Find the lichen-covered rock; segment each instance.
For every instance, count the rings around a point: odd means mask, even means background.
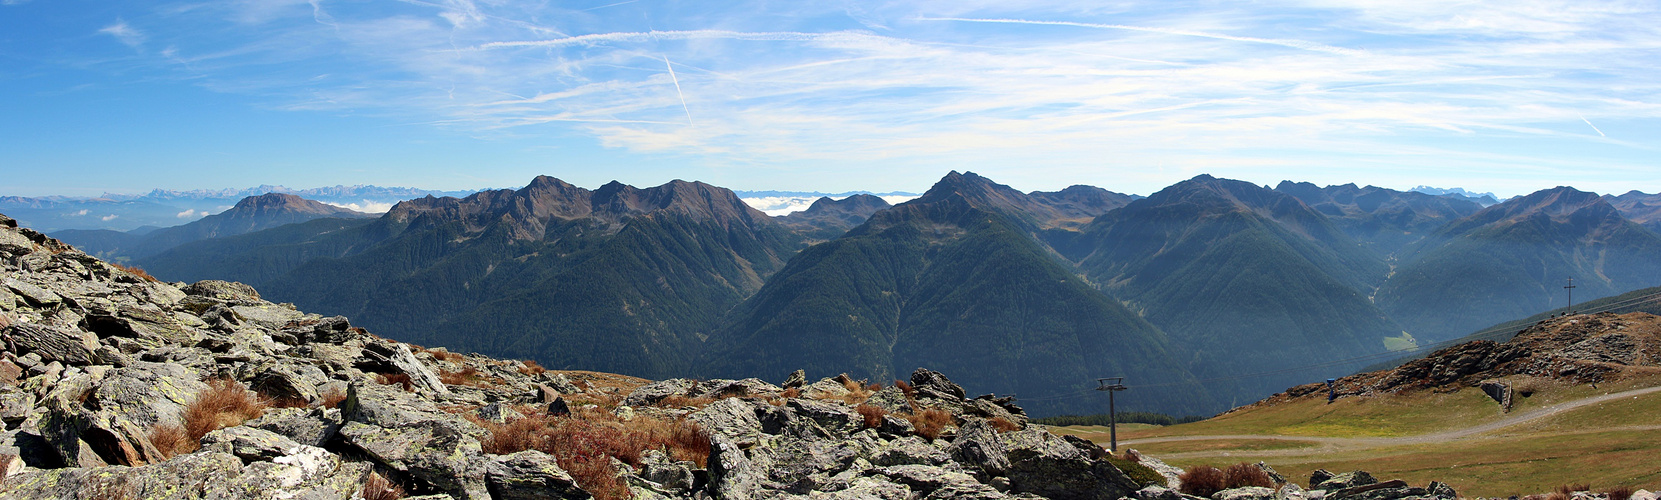
[[[244,423],[245,426],[273,432],[291,439],[300,444],[321,447],[333,438],[338,432],[343,423],[339,410],[332,410],[320,408],[274,408],[266,410],[260,417]]]
[[[748,378],[740,380],[730,380],[710,381],[699,385],[700,391],[696,397],[705,398],[744,397],[753,397],[777,394],[783,391],[783,389],[756,378]]]
[[[254,303],[260,301],[260,294],[252,287],[242,283],[217,280],[202,280],[187,286],[182,289],[185,294],[202,297],[230,303]]]
[[[1333,492],[1343,489],[1374,484],[1379,482],[1365,471],[1356,471],[1332,475],[1318,482],[1313,480],[1327,471],[1317,470],[1312,476],[1312,489],[1319,489]]]
[[[424,420],[396,427],[381,427],[350,420],[340,430],[340,435],[346,443],[364,452],[377,462],[426,481],[454,496],[465,499],[490,498],[484,481],[488,466],[479,443],[474,437],[460,432],[445,423],[433,420]]]
[[[806,384],[805,370],[798,369],[789,374],[786,379],[780,386],[786,389],[793,388],[799,388]]]
[[[737,398],[726,398],[712,403],[688,416],[689,420],[699,425],[704,431],[712,436],[721,436],[731,441],[737,446],[753,446],[761,436],[762,424],[758,417],[759,405],[766,405]]]
[[[414,357],[407,345],[393,342],[373,341],[365,343],[361,354],[365,360],[363,364],[384,370],[407,375],[416,389],[426,394],[439,395],[447,395],[451,393],[448,389],[431,369]]]
[[[871,463],[878,466],[919,465],[939,466],[951,460],[951,456],[941,449],[931,445],[919,437],[911,436],[895,439],[883,445],[870,459]]]
[[[30,323],[12,325],[0,330],[0,338],[19,349],[18,354],[33,353],[37,354],[45,361],[58,361],[68,365],[85,365],[92,364],[95,358],[93,353],[99,346],[97,337],[87,331]]]
[[[1269,500],[1275,498],[1276,491],[1270,488],[1250,486],[1222,490],[1215,493],[1209,497],[1213,500]]]
[[[648,406],[655,405],[672,396],[686,396],[697,388],[697,382],[690,379],[677,378],[660,381],[639,387],[623,400],[622,404],[629,406]]]
[[[213,431],[203,436],[200,442],[202,448],[234,455],[246,462],[267,461],[286,455],[300,448],[300,444],[285,436],[266,430],[244,426],[237,426]]]
[[[711,434],[711,453],[707,463],[710,479],[710,493],[716,500],[743,500],[756,498],[761,490],[761,483],[764,472],[751,462],[740,445],[724,434]]]
[[[572,477],[558,465],[553,457],[539,451],[528,450],[504,456],[490,456],[491,461],[485,477],[491,497],[497,500],[583,499],[592,498],[589,493],[579,488]]]

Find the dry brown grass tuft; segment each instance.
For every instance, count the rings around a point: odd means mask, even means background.
[[[468,366],[456,371],[440,371],[439,376],[441,382],[447,385],[484,387],[493,387],[506,382],[499,378],[481,373],[474,367]]]
[[[377,473],[372,472],[360,490],[360,495],[363,500],[398,500],[404,498],[406,494],[402,486],[393,483]]]
[[[1213,494],[1226,488],[1227,480],[1225,473],[1221,470],[1211,466],[1199,465],[1190,468],[1178,477],[1180,484],[1179,491],[1185,494],[1208,498]]]
[[[913,399],[915,396],[915,389],[907,382],[899,380],[894,380],[894,386],[900,388],[908,399]]]
[[[702,408],[720,399],[735,397],[732,395],[714,398],[698,397],[692,397],[681,395],[672,395],[658,402],[655,406],[666,408],[684,408],[689,407]]]
[[[376,381],[383,385],[400,385],[406,391],[413,391],[413,382],[409,375],[401,373],[391,374],[383,374],[376,374]]]
[[[1243,463],[1228,466],[1224,471],[1225,479],[1225,489],[1252,486],[1274,488],[1273,480],[1263,469],[1252,464]]]
[[[135,266],[129,266],[115,263],[111,263],[112,266],[135,276],[149,282],[159,282],[159,280],[142,269]]]
[[[938,438],[946,426],[955,424],[955,418],[948,412],[934,408],[928,408],[919,412],[909,413],[902,415],[912,424],[916,434],[932,441]]]
[[[987,422],[993,427],[996,432],[1001,434],[1016,431],[1020,429],[1020,426],[1001,417],[994,417]]]
[[[547,369],[540,366],[535,360],[522,360],[522,366],[517,369],[518,372],[524,375],[531,376],[545,373]]]
[[[270,404],[248,390],[243,384],[230,379],[213,379],[208,381],[209,388],[197,394],[195,398],[185,409],[183,416],[182,440],[172,435],[173,430],[159,427],[151,430],[152,437],[160,433],[162,438],[173,444],[170,448],[173,454],[194,452],[198,447],[200,439],[208,433],[218,429],[239,425],[248,420],[259,417]]]
[[[580,486],[600,499],[628,499],[628,490],[614,474],[609,459],[615,458],[633,466],[639,466],[641,454],[648,449],[665,450],[674,460],[689,460],[705,468],[710,450],[709,438],[696,424],[682,420],[673,421],[641,416],[625,422],[607,412],[590,410],[578,410],[567,416],[536,415],[505,424],[473,420],[490,432],[481,442],[486,453],[501,454],[534,449],[554,456],[561,467],[571,473]]]
[[[152,428],[148,434],[148,438],[162,454],[163,458],[168,458],[193,451],[200,445],[190,441],[184,429],[178,425],[162,424]]]
[[[797,398],[801,397],[801,392],[799,388],[792,387],[784,390],[781,394],[781,396],[787,399]]]
[[[883,408],[877,406],[865,404],[861,404],[856,407],[856,411],[863,417],[863,424],[864,428],[881,428],[886,412]]]
[[[1630,500],[1633,495],[1636,491],[1632,486],[1622,485],[1605,490],[1604,493],[1607,497],[1608,500]]]
[[[330,409],[337,408],[339,404],[347,398],[346,392],[339,389],[333,389],[321,396],[321,407]]]
[[[847,394],[834,398],[850,405],[858,405],[864,403],[873,394],[873,390],[867,390],[867,386],[855,381],[845,379],[842,383],[843,387],[848,391]]]

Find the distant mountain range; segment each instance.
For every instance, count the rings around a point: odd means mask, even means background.
[[[311,210],[299,198],[271,198],[199,223],[134,237],[190,240],[132,261],[167,280],[229,279],[254,284],[269,298],[327,314],[344,314],[381,335],[503,356],[535,359],[549,367],[591,369],[652,377],[760,375],[779,378],[796,369],[885,381],[921,367],[951,371],[971,391],[1018,395],[1035,414],[1099,411],[1094,377],[1127,376],[1126,408],[1188,414],[1212,412],[1299,383],[1347,373],[1384,352],[1458,337],[1481,327],[1561,306],[1564,279],[1574,276],[1580,301],[1661,284],[1661,237],[1643,223],[1655,221],[1655,195],[1600,196],[1561,187],[1485,206],[1462,195],[1287,182],[1271,187],[1201,175],[1143,198],[1086,186],[1026,194],[972,173],[951,172],[922,195],[895,205],[873,194],[817,199],[802,211],[770,217],[725,188],[681,180],[642,189],[614,182],[591,190],[541,176],[522,189],[481,191],[463,198],[430,196],[401,202],[379,217]]]
[[[230,209],[241,199],[270,193],[289,194],[362,212],[381,213],[399,201],[430,195],[443,196],[464,196],[474,191],[441,191],[399,187],[358,186],[339,186],[305,189],[293,189],[282,186],[263,185],[255,188],[181,191],[156,189],[142,195],[107,193],[98,197],[84,198],[58,196],[36,197],[0,196],[0,211],[8,214],[24,225],[46,232],[52,232],[69,229],[97,229],[144,232],[157,228],[174,226]]]
[[[88,253],[105,259],[122,261],[150,256],[189,242],[245,234],[279,226],[323,218],[357,219],[368,218],[372,215],[302,198],[291,194],[269,193],[242,199],[229,210],[174,227],[135,232],[123,232],[108,230],[56,230],[52,235]]]

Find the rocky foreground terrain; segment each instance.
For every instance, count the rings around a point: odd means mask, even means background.
[[[1010,398],[970,397],[943,375],[923,369],[887,387],[837,376],[811,382],[800,371],[778,386],[758,379],[649,381],[584,372],[551,372],[531,363],[460,354],[381,339],[339,317],[322,317],[263,300],[253,288],[230,282],[165,283],[94,258],[0,216],[0,421],[0,498],[460,498],[659,498],[1102,499],[1177,500],[1203,498],[1178,492],[1183,473],[1152,458],[1110,454],[1086,440],[1059,437],[1034,424]],[[1311,491],[1284,482],[1212,491],[1214,500],[1454,498],[1457,493],[1440,483],[1418,488],[1356,472],[1311,478]]]

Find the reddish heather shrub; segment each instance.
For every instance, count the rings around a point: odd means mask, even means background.
[[[1208,498],[1213,494],[1226,488],[1227,484],[1225,475],[1223,471],[1214,467],[1205,465],[1199,465],[1190,468],[1178,477],[1180,484],[1179,491],[1185,494]]]
[[[221,428],[237,426],[248,420],[259,417],[269,405],[250,391],[241,383],[227,379],[214,379],[208,381],[209,388],[197,394],[195,399],[187,406],[183,414],[184,431],[188,439],[178,453],[188,453],[197,449],[199,440],[208,433]]]
[[[1633,495],[1636,491],[1632,486],[1622,485],[1608,489],[1604,492],[1608,499],[1609,500],[1630,500]]]
[[[993,427],[996,432],[1001,434],[1016,431],[1020,429],[1020,426],[1001,417],[995,417],[987,422]]]
[[[142,269],[138,267],[119,264],[111,263],[112,266],[135,276],[149,282],[158,282],[159,280]]]
[[[1253,464],[1243,463],[1227,466],[1224,470],[1225,480],[1225,489],[1252,486],[1271,488],[1275,486],[1271,477],[1261,468]]]
[[[856,407],[856,411],[863,417],[863,424],[864,428],[881,428],[886,412],[883,408],[877,406],[865,404],[862,404]]]
[[[360,496],[365,500],[399,500],[405,497],[405,492],[402,486],[393,483],[377,473],[372,472],[360,490]]]
[[[406,391],[413,391],[413,382],[409,375],[403,373],[387,374],[382,373],[376,375],[376,381],[383,385],[400,385]]]
[[[524,360],[522,363],[522,367],[518,368],[519,373],[529,376],[544,373],[548,370],[540,366],[535,360]]]
[[[149,441],[161,452],[163,458],[171,458],[177,455],[193,451],[199,444],[189,442],[188,436],[183,428],[177,425],[161,424],[152,428],[148,434]]]
[[[900,388],[907,398],[911,399],[915,397],[915,389],[907,382],[899,380],[894,380],[894,386]]]
[[[799,388],[792,387],[784,390],[781,394],[782,397],[787,398],[798,398],[801,396],[801,392]]]
[[[872,382],[865,387],[866,391],[874,393],[881,390],[882,386],[878,383]]]
[[[930,408],[918,412],[906,414],[905,417],[913,426],[916,434],[932,441],[938,437],[946,426],[955,424],[955,418],[948,412],[934,408]]]
[[[704,468],[710,451],[709,437],[696,424],[682,420],[671,421],[642,416],[624,422],[606,412],[578,410],[569,416],[532,416],[505,424],[498,424],[474,419],[490,433],[481,441],[484,452],[496,454],[505,454],[532,449],[553,455],[561,467],[571,473],[581,487],[601,499],[628,499],[628,490],[613,473],[609,462],[612,457],[634,466],[639,466],[642,452],[652,449],[665,450],[674,460],[689,460]]]
[[[337,389],[333,389],[328,392],[323,394],[321,398],[321,406],[328,409],[338,408],[336,407],[348,397],[345,391]]]

